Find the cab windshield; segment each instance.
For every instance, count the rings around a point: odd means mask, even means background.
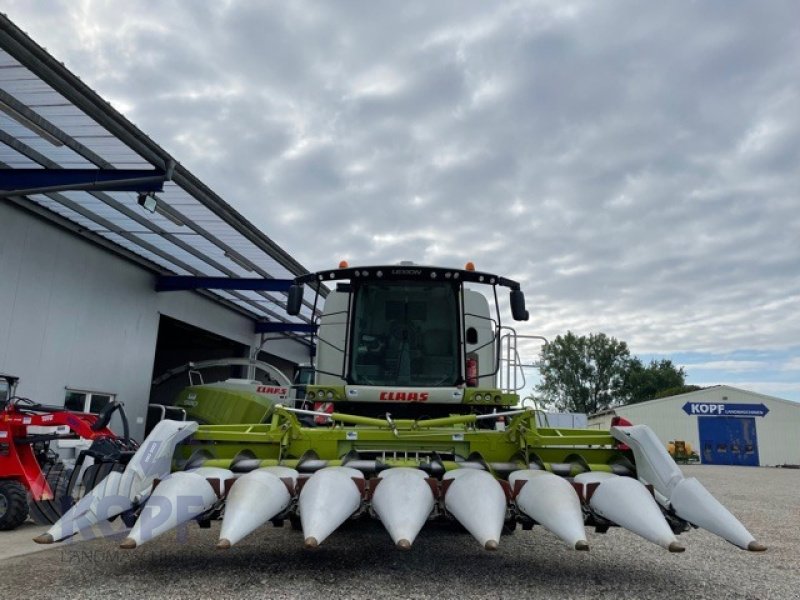
[[[458,342],[458,316],[457,287],[449,283],[372,282],[358,286],[354,292],[354,305],[350,383],[358,385],[409,386],[455,385],[459,377]]]

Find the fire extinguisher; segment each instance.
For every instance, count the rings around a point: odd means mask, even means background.
[[[476,353],[469,353],[466,358],[466,383],[468,387],[478,387],[478,357]]]

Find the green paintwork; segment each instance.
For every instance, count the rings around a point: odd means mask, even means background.
[[[260,423],[266,419],[278,401],[275,397],[255,392],[257,386],[222,382],[190,386],[181,391],[175,403],[176,406],[185,409],[187,413],[187,420],[194,420],[201,424]]]
[[[308,400],[339,402],[346,401],[345,390],[345,386],[343,385],[338,386],[330,385],[308,385],[306,389],[306,396]]]
[[[202,425],[189,442],[179,448],[177,461],[185,461],[198,451],[208,458],[205,465],[226,467],[242,452],[262,460],[262,466],[280,465],[295,466],[304,455],[313,454],[336,465],[352,450],[380,455],[382,462],[392,466],[417,465],[433,452],[467,459],[475,454],[488,463],[518,462],[521,469],[531,463],[539,463],[549,470],[551,463],[574,464],[577,473],[583,466],[593,470],[609,471],[612,463],[629,458],[626,454],[614,447],[615,442],[609,433],[596,430],[543,428],[536,425],[536,411],[528,410],[514,417],[505,431],[477,429],[475,415],[457,415],[438,419],[390,421],[340,413],[332,413],[333,425],[324,427],[304,427],[293,413],[278,405],[269,423],[246,425]],[[458,463],[445,461],[446,469],[458,468]]]
[[[464,398],[462,404],[477,405],[504,406],[513,406],[518,402],[519,398],[516,394],[504,393],[500,390],[495,388],[467,388],[464,392]],[[308,399],[316,401],[344,402],[348,401],[345,392],[345,386],[325,385],[310,385],[307,387]]]
[[[513,406],[518,403],[519,398],[516,394],[502,393],[499,389],[479,388],[466,388],[463,403],[473,405]]]

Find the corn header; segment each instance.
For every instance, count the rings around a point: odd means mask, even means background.
[[[289,522],[303,533],[304,546],[314,549],[347,520],[366,516],[381,520],[397,548],[409,549],[426,522],[445,519],[461,524],[486,550],[497,550],[503,533],[541,525],[576,550],[589,550],[587,526],[602,534],[612,526],[621,526],[674,553],[684,550],[676,536],[699,526],[750,552],[766,548],[694,478],[686,478],[651,430],[643,425],[613,427],[609,430],[550,428],[535,409],[521,407],[519,397],[501,374],[517,356],[514,330],[502,324],[498,288],[509,288],[508,305],[514,321],[529,319],[518,282],[474,269],[446,269],[405,264],[335,269],[298,277],[288,292],[287,311],[294,316],[311,308],[303,299],[305,288],[316,290],[311,314],[316,314],[322,284],[336,286],[325,300],[315,333],[315,376],[302,401],[284,393],[276,397],[259,423],[161,421],[125,468],[114,471],[37,541],[45,543],[104,534],[106,521],[119,515],[127,527],[120,547],[132,550],[185,522],[222,519],[217,548],[228,549],[264,524]]]

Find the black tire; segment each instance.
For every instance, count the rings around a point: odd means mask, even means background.
[[[96,463],[88,467],[83,474],[83,486],[82,495],[86,495],[104,479],[116,467],[116,463],[104,462]]]
[[[72,505],[72,499],[68,494],[69,483],[72,473],[72,469],[68,468],[61,461],[46,467],[43,471],[49,486],[54,496],[53,500],[30,501],[30,516],[38,525],[48,525],[57,522],[61,517]]]
[[[6,480],[0,482],[0,530],[5,531],[14,529],[23,523],[27,519],[29,512],[26,489],[19,482],[15,481]]]

